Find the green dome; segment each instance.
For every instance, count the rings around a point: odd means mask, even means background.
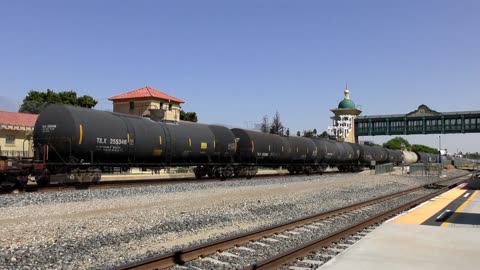
[[[356,108],[355,104],[352,100],[348,99],[344,99],[339,103],[338,108],[341,109],[354,109]]]

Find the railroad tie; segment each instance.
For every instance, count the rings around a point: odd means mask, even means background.
[[[244,247],[236,247],[236,249],[247,251],[251,252],[255,252],[256,250],[250,248]]]
[[[182,266],[178,266],[178,265],[175,267],[180,267],[182,269],[197,270],[205,270],[203,269],[195,266],[189,265],[188,267]]]
[[[312,265],[317,265],[319,266],[324,264],[324,261],[315,260],[311,260],[305,259],[301,261],[301,262]]]
[[[333,247],[334,248],[328,248],[328,250],[333,252],[340,253],[344,251],[344,249],[341,249]]]
[[[229,263],[220,261],[216,259],[208,257],[204,258],[202,260],[210,262],[215,264],[224,265],[230,265]]]
[[[255,244],[263,247],[270,247],[270,245],[263,243],[259,241],[254,242],[251,244]]]
[[[294,270],[310,270],[310,268],[302,267],[294,266],[290,266],[289,269]]]
[[[221,256],[231,257],[238,258],[239,256],[235,254],[224,251],[217,254]]]
[[[281,241],[273,238],[265,238],[262,240],[270,242],[278,242]]]

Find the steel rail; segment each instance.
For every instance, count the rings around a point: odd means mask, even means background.
[[[214,178],[213,179],[209,178],[196,179],[195,176],[181,176],[183,177],[160,178],[138,179],[133,179],[115,180],[111,179],[92,184],[73,183],[55,183],[44,187],[40,187],[36,185],[27,185],[23,190],[15,192],[1,190],[0,195],[14,195],[35,192],[55,192],[90,189],[106,189],[115,188],[138,187],[149,185],[157,186],[160,185],[194,183],[217,183],[221,181],[224,182],[240,180],[245,180],[245,177],[233,177],[226,180],[222,180]],[[267,174],[262,174],[255,176],[255,178],[249,180],[255,180],[275,177],[288,176],[288,173],[269,173]],[[340,172],[325,172],[329,174],[335,174]]]
[[[241,234],[227,238],[214,241],[182,250],[180,250],[162,255],[156,256],[139,261],[112,268],[116,270],[133,269],[161,269],[177,265],[181,265],[189,261],[212,254],[218,251],[224,250],[278,233],[311,223],[358,209],[385,201],[411,193],[425,188],[430,185],[423,185],[417,187],[402,191],[392,194],[362,202],[352,205],[332,210],[318,214],[288,222],[283,224],[260,229],[250,232]],[[440,184],[458,179],[471,174],[470,173],[438,181],[432,184]],[[444,188],[449,188],[447,187],[442,188],[440,192],[444,192]]]
[[[380,223],[393,216],[412,208],[412,207],[428,200],[443,193],[450,188],[446,186],[433,193],[424,196],[414,201],[409,202],[368,219],[336,232],[321,238],[312,241],[299,247],[293,248],[283,253],[247,267],[243,268],[243,270],[249,270],[256,269],[260,270],[265,269],[277,269],[284,265],[292,262],[296,260],[307,256],[313,252],[329,246],[349,236],[359,232],[368,227],[375,224]]]

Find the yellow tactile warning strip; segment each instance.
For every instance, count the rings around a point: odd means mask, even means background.
[[[455,211],[445,222],[441,224],[441,227],[448,227],[450,223],[449,221],[453,221],[454,220],[457,213],[461,213],[470,203],[477,195],[479,191],[475,191],[472,195],[470,195],[468,199],[457,209]]]
[[[434,200],[432,200],[425,204],[399,217],[392,221],[392,223],[403,224],[421,224],[444,208],[453,201],[466,192],[466,190],[455,188],[439,196]]]

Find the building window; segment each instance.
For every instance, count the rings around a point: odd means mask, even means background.
[[[172,104],[169,104],[168,109],[170,111],[172,111]]]
[[[163,109],[163,104],[164,106],[163,102],[160,102],[160,109]]]
[[[6,138],[6,140],[5,144],[8,145],[14,145],[15,143],[15,136],[13,135],[9,135],[7,134],[5,138]]]
[[[130,111],[133,111],[134,109],[134,102],[132,101],[129,102],[129,107]]]

